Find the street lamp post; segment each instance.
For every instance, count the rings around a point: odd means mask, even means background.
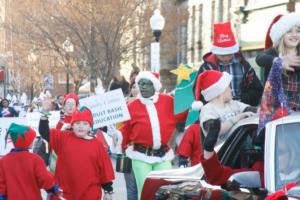
[[[150,19],[150,24],[155,40],[155,41],[151,43],[151,71],[159,72],[160,68],[160,45],[159,40],[163,29],[165,24],[165,20],[164,17],[160,14],[160,10],[158,9],[157,8],[154,12],[154,13]]]
[[[38,58],[38,56],[36,54],[34,49],[32,49],[29,54],[27,58],[31,66],[32,67],[30,68],[35,70],[36,68],[36,62]],[[31,101],[33,100],[34,92],[34,83],[32,75],[36,72],[33,73],[30,73],[31,75],[30,95]]]
[[[70,66],[70,52],[71,54],[74,50],[74,47],[69,37],[67,37],[63,44],[62,43],[63,48],[66,53],[67,65],[66,82],[66,90],[67,94],[69,93],[70,77],[69,78]]]

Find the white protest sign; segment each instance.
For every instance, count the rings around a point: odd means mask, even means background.
[[[39,112],[33,112],[31,113],[27,113],[26,116],[27,124],[31,127],[38,131],[39,121],[40,121],[41,113]],[[48,116],[49,123],[49,127],[51,128],[55,128],[60,118],[60,111],[51,111],[50,114],[49,118]]]
[[[27,113],[26,118],[24,117],[18,117],[4,118],[0,118],[0,157],[3,156],[9,152],[13,148],[13,144],[11,140],[8,139],[7,143],[5,146],[6,140],[5,142],[5,137],[8,129],[11,124],[11,123],[15,123],[23,125],[27,125],[36,130],[37,135],[39,135],[38,131],[38,127],[41,114],[38,112],[35,112],[31,113]],[[55,127],[60,117],[60,115],[59,111],[53,111],[49,117],[49,126],[50,128]]]
[[[12,117],[10,118],[0,118],[0,157],[1,157],[8,153],[13,147],[13,145],[12,141],[8,139],[7,142],[7,143],[5,146],[6,140],[5,142],[5,137],[8,129],[11,124],[11,123],[15,123],[23,125],[27,125],[27,122],[25,118]]]
[[[127,107],[126,102],[121,89],[116,89],[118,90],[113,90],[100,95],[96,95],[88,98],[80,99],[80,106],[84,106],[88,107],[91,111],[93,115],[93,128],[97,128],[113,124],[124,121],[129,120],[130,118],[129,112]]]

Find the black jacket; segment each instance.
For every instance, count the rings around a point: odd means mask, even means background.
[[[267,80],[268,75],[273,63],[274,58],[278,57],[278,51],[274,48],[270,48],[258,54],[256,58],[256,62],[259,66],[264,68],[265,71],[264,76],[265,74],[265,79],[263,80]]]

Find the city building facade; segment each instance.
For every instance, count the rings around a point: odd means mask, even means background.
[[[284,14],[290,12],[299,12],[300,6],[300,0],[263,0],[265,1],[257,0],[213,0],[209,1],[203,0],[188,0],[188,7],[189,18],[188,23],[188,40],[187,63],[192,66],[197,67],[201,66],[203,55],[210,51],[211,47],[213,32],[213,23],[220,23],[230,21],[237,40],[244,55],[250,63],[255,69],[259,77],[263,77],[263,71],[255,64],[255,58],[258,53],[264,49],[264,43],[267,30],[273,18],[279,14]]]

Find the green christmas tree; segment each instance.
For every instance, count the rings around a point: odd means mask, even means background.
[[[175,88],[174,107],[174,113],[177,114],[181,113],[187,110],[189,110],[188,116],[185,125],[187,127],[191,124],[198,120],[199,116],[199,112],[197,111],[192,111],[191,106],[194,101],[194,95],[193,90],[194,84],[196,80],[198,72],[193,68],[187,65],[180,64],[178,68],[170,72],[177,75],[177,83]]]

